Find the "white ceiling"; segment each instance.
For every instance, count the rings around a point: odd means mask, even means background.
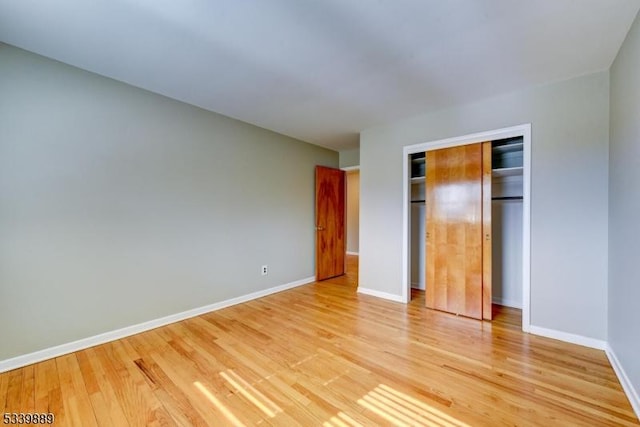
[[[358,131],[412,115],[529,86],[561,80],[609,68],[640,7],[639,0],[241,0],[0,0],[0,40],[72,65],[309,142],[339,150],[358,146]]]

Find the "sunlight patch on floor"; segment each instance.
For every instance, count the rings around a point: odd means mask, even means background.
[[[388,386],[380,384],[374,389],[357,402],[357,403],[380,416],[396,426],[406,426],[421,425],[439,427],[470,427],[470,426],[419,400],[398,391]]]
[[[329,421],[323,423],[323,427],[363,427],[363,425],[359,423],[352,418],[343,412],[339,412],[336,416],[332,417]]]
[[[233,426],[238,427],[245,427],[243,423],[238,420],[228,408],[224,405],[203,385],[197,381],[193,383],[196,388],[214,405]]]
[[[275,417],[278,413],[283,412],[281,408],[258,390],[232,370],[230,369],[219,374],[224,379],[243,396],[261,410],[266,415],[271,418]]]

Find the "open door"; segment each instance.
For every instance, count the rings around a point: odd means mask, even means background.
[[[491,225],[490,221],[491,185],[491,155],[490,142],[440,149],[426,152],[426,286],[425,302],[427,307],[479,319],[491,319]]]
[[[346,189],[345,171],[321,166],[316,166],[316,280],[323,280],[345,274],[346,249],[345,232],[345,201]]]

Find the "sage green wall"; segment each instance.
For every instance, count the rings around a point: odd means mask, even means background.
[[[11,47],[0,44],[0,287],[0,356],[1,360],[302,279],[314,275],[314,165],[339,166],[337,153],[160,96]],[[260,265],[269,264],[269,276],[260,276]]]
[[[611,112],[609,180],[609,307],[608,311],[609,325],[609,344],[615,353],[635,391],[635,412],[640,415],[640,312],[638,305],[640,301],[640,271],[638,267],[638,257],[640,253],[640,227],[638,218],[640,214],[640,15],[638,15],[611,68]]]
[[[360,157],[359,159],[360,152],[359,148],[354,148],[356,149],[342,150],[339,153],[339,165],[341,168],[357,166],[360,164]]]
[[[607,337],[607,270],[609,82],[609,72],[602,72],[566,81],[497,96],[483,101],[413,117],[392,124],[362,131],[360,142],[361,200],[360,233],[360,263],[359,286],[400,296],[402,288],[403,152],[404,146],[529,123],[532,127],[531,244],[531,325],[602,340]]]

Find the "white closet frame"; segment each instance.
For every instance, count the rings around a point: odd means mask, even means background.
[[[523,244],[522,281],[522,330],[528,333],[530,329],[530,277],[531,265],[530,261],[531,219],[531,123],[456,137],[426,142],[403,147],[403,239],[402,258],[403,268],[402,301],[407,304],[411,298],[411,249],[410,245],[411,203],[411,154],[438,149],[522,136],[523,140],[523,232],[522,240]]]

